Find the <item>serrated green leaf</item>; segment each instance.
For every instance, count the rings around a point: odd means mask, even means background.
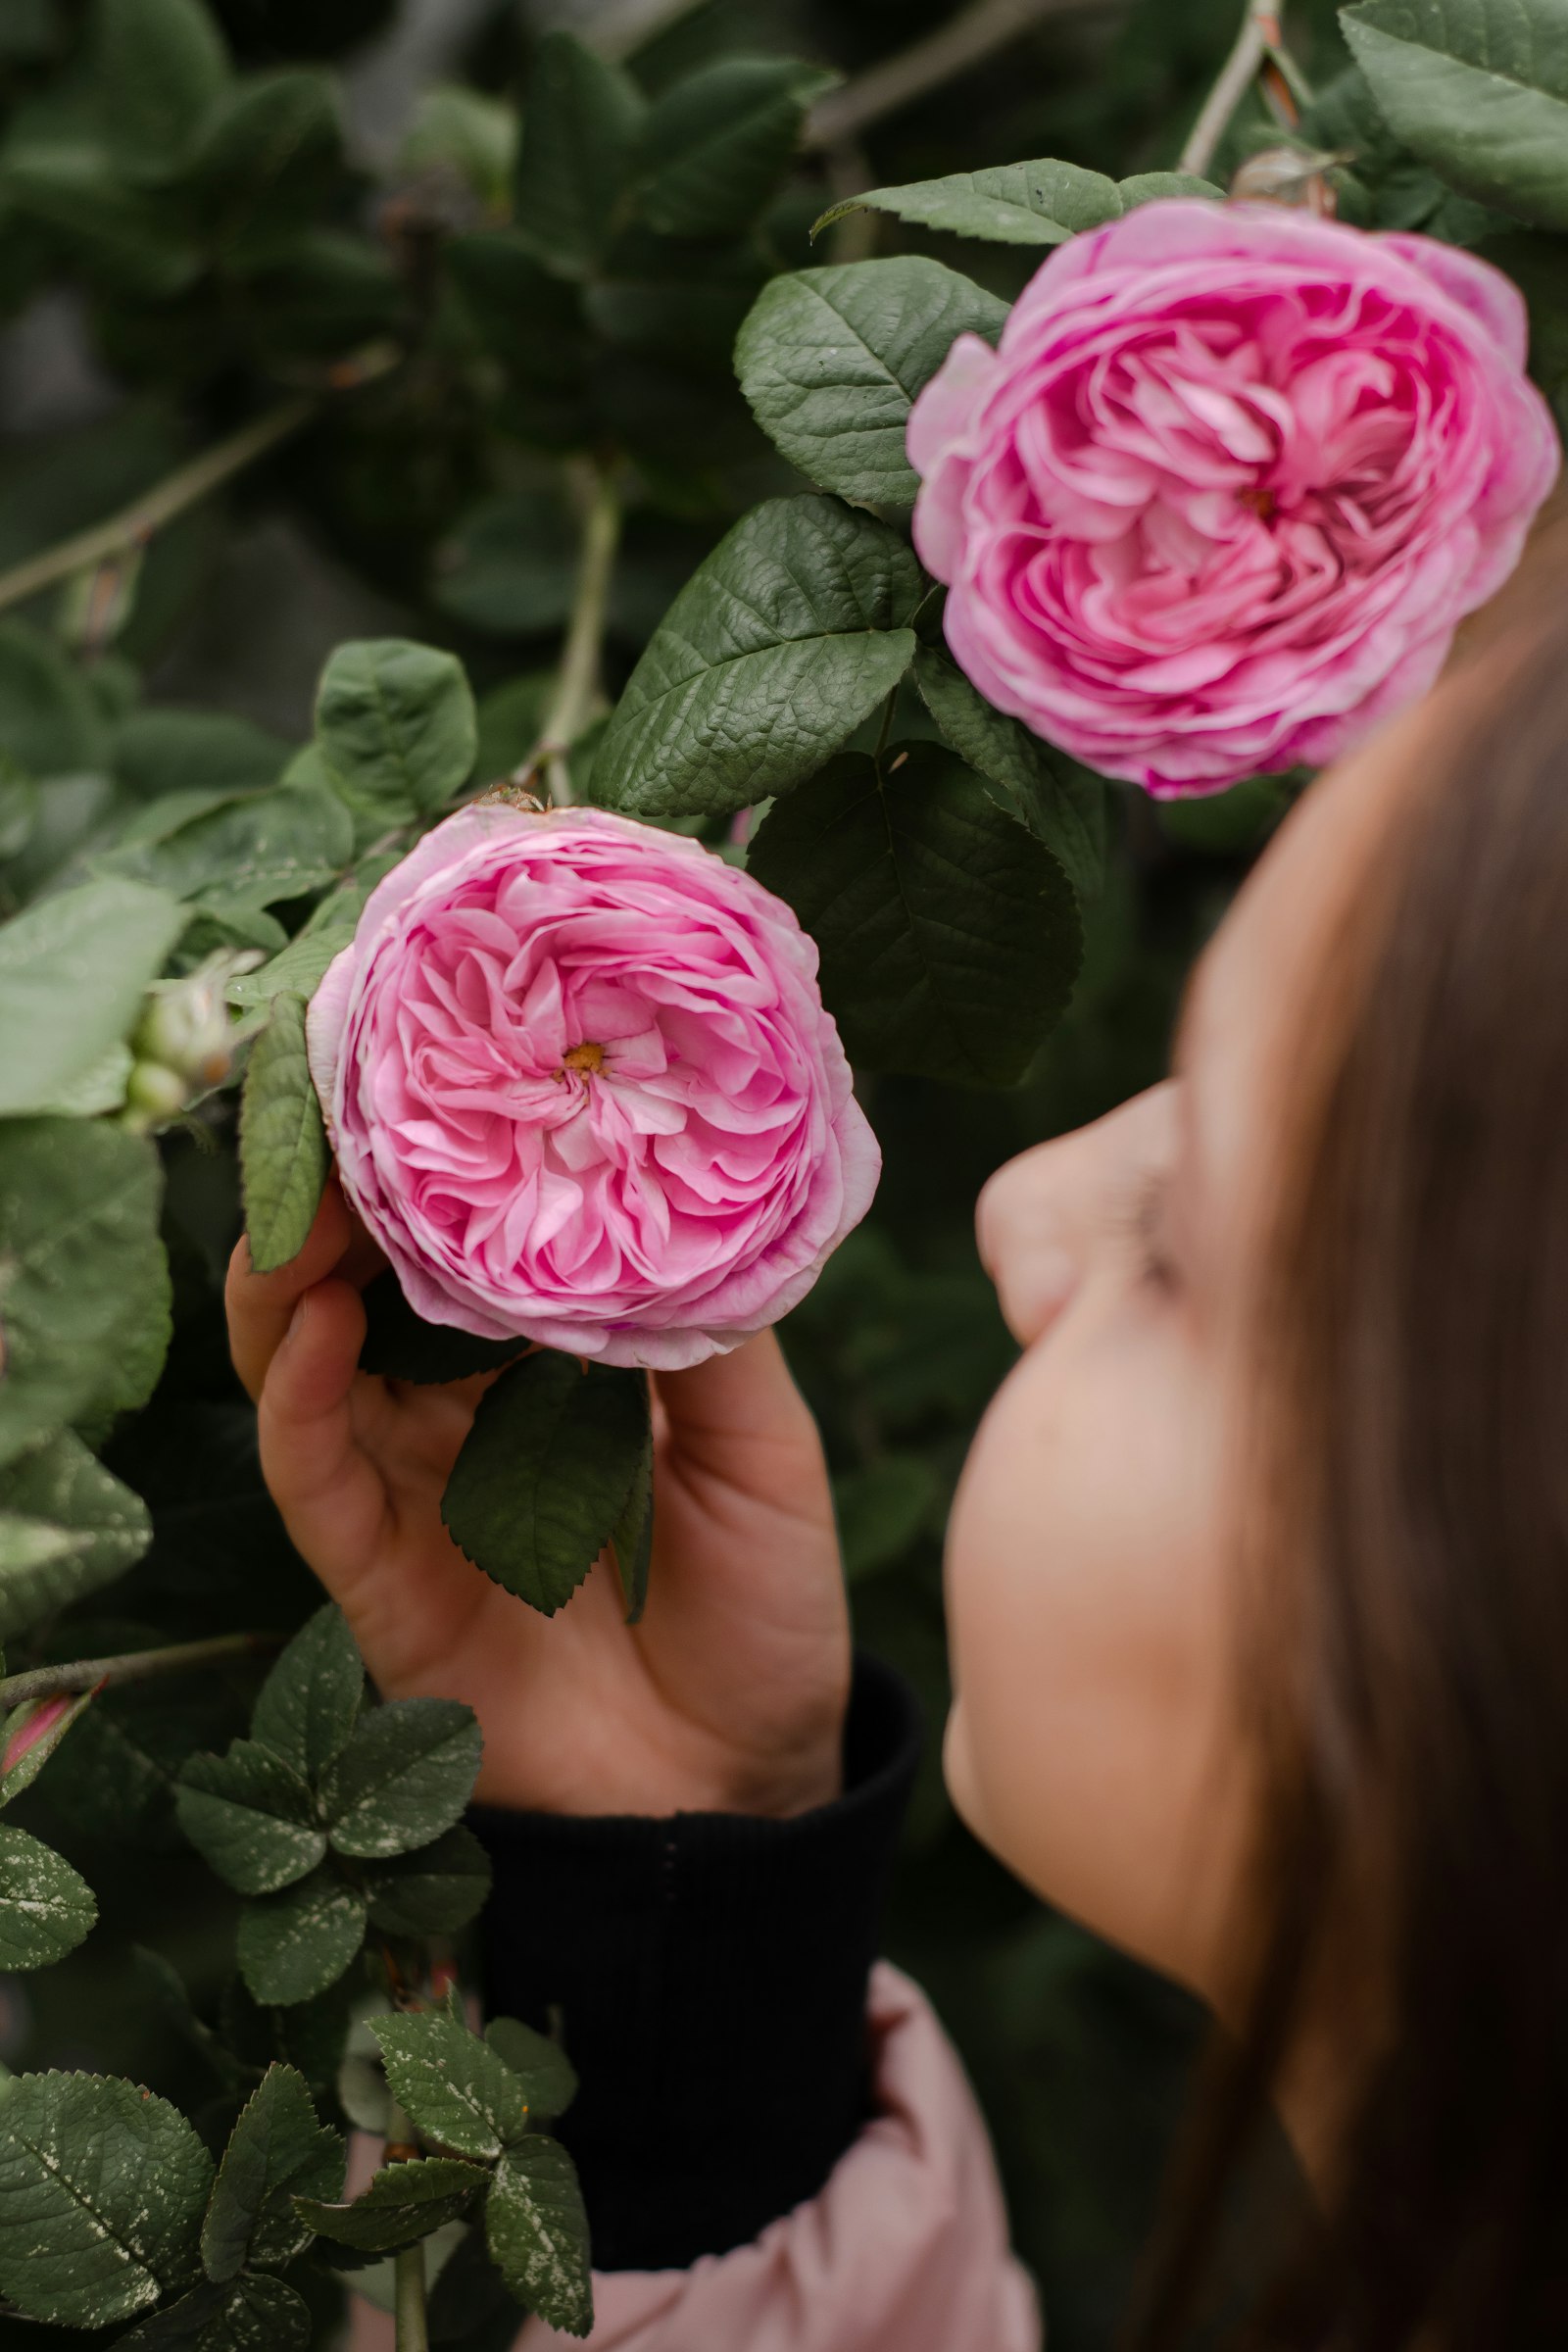
[[[628,1625],[640,1622],[646,1601],[651,1562],[654,1526],[654,1462],[651,1431],[644,1445],[627,1497],[610,1535],[625,1603]]]
[[[387,827],[437,813],[459,790],[472,769],[476,739],[474,705],[462,665],[453,655],[401,639],[353,641],[335,650],[322,672],[316,705],[317,749],[337,791],[352,808]]]
[[[212,16],[199,0],[100,0],[98,19],[98,70],[101,87],[111,95],[103,113],[110,150],[119,169],[133,180],[156,182],[176,176],[194,146],[210,109],[229,81],[227,58]]]
[[[288,1643],[271,1668],[257,1699],[251,1726],[251,1738],[272,1751],[304,1779],[314,1782],[341,1751],[353,1731],[363,1697],[365,1671],[355,1640],[339,1607],[329,1603],[315,1613]]]
[[[53,895],[0,925],[0,1033],[7,1042],[0,1067],[0,1117],[50,1112],[124,1040],[136,1021],[144,993],[184,927],[185,912],[171,896],[125,880],[104,880]]]
[[[164,2100],[119,2079],[56,2073],[17,2077],[0,2087],[0,2291],[26,2317],[62,2326],[98,2328],[133,2316],[195,2276],[199,2224],[213,2180],[213,2162],[188,2122]]]
[[[836,74],[781,58],[737,56],[719,59],[674,83],[659,97],[648,113],[639,152],[639,214],[657,232],[677,237],[734,236],[762,210],[795,152],[805,115],[812,101],[841,78]]]
[[[0,1969],[26,1970],[54,1963],[75,1948],[90,1932],[97,1919],[96,1899],[78,1873],[51,1848],[18,1828],[0,1824]]]
[[[191,165],[190,181],[204,202],[208,234],[230,269],[255,269],[278,258],[296,234],[313,224],[332,191],[342,166],[341,135],[333,85],[324,74],[302,70],[247,75],[217,101]]]
[[[587,2336],[593,2326],[592,2282],[587,2221],[574,2167],[565,2149],[555,2139],[536,2134],[508,2149],[499,2162],[486,2203],[486,2232],[490,2251],[514,2296],[549,2326],[575,2336]]]
[[[289,993],[310,1001],[335,956],[353,941],[355,927],[351,921],[335,928],[308,931],[293,940],[258,971],[237,975],[228,988],[228,1002],[244,1009],[269,1004],[278,994]]]
[[[394,1273],[387,1271],[367,1286],[364,1298],[368,1325],[360,1358],[361,1369],[375,1375],[421,1384],[438,1385],[503,1367],[533,1344],[522,1338],[505,1342],[488,1341],[455,1327],[428,1323],[410,1305]]]
[[[763,289],[741,330],[735,349],[736,372],[759,422],[786,458],[822,488],[858,502],[912,507],[920,483],[906,455],[906,422],[914,398],[943,365],[956,338],[967,331],[995,345],[1007,316],[1006,305],[959,273],[927,259],[906,256],[806,270],[776,277]]]
[[[489,1892],[492,1872],[486,1851],[470,1831],[459,1824],[432,1842],[382,1864],[368,1866],[363,1875],[368,1898],[370,1923],[387,1933],[416,1937],[455,1933],[475,1918]]]
[[[1015,811],[1060,862],[1082,903],[1098,899],[1103,880],[1107,826],[1106,789],[1100,780],[1062,755],[1052,752],[1019,721],[994,710],[944,654],[923,646],[913,667],[914,684],[944,739],[961,760],[1004,792]]]
[[[380,2047],[391,2093],[424,2137],[459,2155],[489,2162],[528,2129],[527,2105],[521,2082],[493,2048],[462,2025],[437,2012],[371,2020],[370,2030]]]
[[[765,501],[737,523],[680,592],[633,672],[595,760],[595,801],[641,817],[725,813],[789,790],[821,765],[898,682],[917,650],[910,623],[926,590],[924,575],[907,545],[891,528],[825,496]]]
[[[50,1803],[74,1825],[98,1840],[169,1850],[183,1845],[175,1819],[175,1791],[179,1772],[190,1756],[228,1737],[233,1713],[222,1683],[215,1679],[166,1684],[132,1685],[104,1692],[74,1728],[68,1744],[51,1768]]]
[[[485,1393],[448,1482],[441,1506],[446,1525],[466,1555],[491,1578],[549,1616],[565,1603],[604,1549],[627,1499],[648,1437],[647,1380],[635,1372],[579,1365],[575,1358],[543,1350],[511,1368]]]
[[[590,274],[606,250],[628,180],[646,105],[629,77],[564,31],[547,32],[535,52],[527,90],[514,209],[514,236],[549,270],[570,278]]]
[[[303,2197],[297,2201],[301,2217],[318,2235],[364,2253],[387,2254],[416,2241],[463,2214],[490,2178],[484,2167],[454,2158],[434,2157],[391,2164],[378,2171],[361,2196],[349,2204],[330,2204]]]
[[[275,2060],[296,2067],[318,2101],[331,2097],[349,2033],[354,1984],[352,1977],[340,1976],[318,1993],[285,2005],[258,2004],[241,1976],[235,1975],[222,1990],[219,2021],[223,2040],[237,2063],[249,2069],[253,2080]],[[307,1882],[277,1897],[266,1898],[249,1908],[258,1915],[296,1906],[313,1883]]]
[[[70,1431],[63,1431],[21,1455],[0,1472],[0,1641],[5,1641],[109,1583],[141,1556],[151,1541],[151,1520],[143,1502],[99,1463],[87,1447]]]
[[[345,2167],[344,2145],[339,2132],[321,2127],[303,2076],[288,2066],[272,2065],[238,2117],[221,2159],[201,2230],[202,2264],[211,2281],[231,2281],[243,2267],[280,2268],[305,2249],[311,2234],[292,2202],[296,2194],[330,2201],[341,2195]]]
[[[264,1745],[245,1740],[234,1741],[225,1756],[203,1754],[191,1757],[181,1772],[176,1803],[180,1827],[217,1874],[242,1894],[263,1894],[290,1886],[313,1870],[326,1852],[326,1834],[318,1824],[310,1788],[302,1777]]]
[[[353,821],[343,802],[330,790],[305,782],[284,782],[266,792],[241,794],[172,793],[148,805],[123,830],[118,844],[92,859],[97,872],[122,874],[223,913],[243,914],[324,888],[335,880],[353,854]]]
[[[1568,229],[1568,24],[1559,0],[1363,0],[1340,12],[1343,30],[1390,126],[1407,148],[1460,192],[1541,226]]]
[[[5,1378],[0,1383],[0,1462],[67,1424],[100,1417],[144,1401],[160,1369],[169,1330],[169,1275],[157,1228],[163,1180],[156,1151],[147,1141],[104,1124],[61,1119],[8,1121],[0,1130],[0,1330],[5,1349]]]
[[[320,1798],[333,1848],[349,1856],[382,1859],[422,1846],[454,1825],[470,1795],[482,1749],[481,1732],[470,1708],[453,1699],[414,1698],[390,1701],[363,1715],[345,1748],[321,1778]]]
[[[1039,246],[1054,246],[1082,231],[1120,217],[1143,203],[1177,196],[1221,198],[1222,189],[1196,175],[1174,172],[1142,174],[1118,183],[1104,175],[1068,163],[1042,159],[946,175],[932,180],[873,189],[849,198],[827,210],[813,225],[813,236],[854,211],[871,208],[939,231],[985,240]]]
[[[491,2020],[485,2030],[485,2038],[521,2082],[533,2124],[551,2121],[565,2111],[577,2094],[579,2079],[561,2044],[514,2018],[499,2017]]]
[[[116,2352],[303,2352],[311,2337],[311,2311],[301,2296],[283,2280],[264,2274],[247,2274],[220,2285],[205,2282],[117,2340]]]
[[[1055,858],[993,800],[980,780],[938,746],[914,744],[891,761],[884,779],[870,760],[845,758],[770,812],[749,850],[749,867],[792,906],[820,948],[822,996],[856,1063],[974,1086],[1016,1084],[1065,1006],[1082,958],[1082,931],[1071,886]]]
[[[363,1941],[367,1913],[366,1897],[326,1864],[292,1886],[244,1907],[236,1938],[236,1957],[246,1986],[256,2001],[270,2007],[288,2007],[315,1999],[338,1982],[355,1958]]]
[[[242,1094],[239,1141],[247,1230],[253,1266],[258,1273],[271,1272],[296,1256],[309,1237],[330,1171],[330,1156],[321,1110],[309,1065],[306,1039],[306,999],[287,990],[273,997],[269,1022],[252,1049]]]

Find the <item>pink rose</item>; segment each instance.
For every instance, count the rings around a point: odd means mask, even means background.
[[[1557,472],[1559,450],[1545,403],[1524,375],[1527,317],[1516,287],[1477,258],[1412,234],[1371,235],[1284,207],[1176,200],[1152,204],[1059,248],[1024,289],[995,352],[971,334],[959,338],[908,419],[909,460],[922,476],[913,535],[924,564],[950,587],[945,625],[954,657],[989,701],[1093,766],[1167,795],[1212,792],[1254,772],[1323,761],[1381,715],[1418,697],[1438,674],[1456,623],[1503,581]]]
[[[369,897],[352,944],[333,960],[309,1010],[309,1054],[346,1195],[392,1261],[411,1303],[425,1319],[495,1339],[517,1335],[607,1363],[675,1369],[698,1362],[777,1319],[809,1289],[828,1254],[869,1206],[881,1163],[833,1023],[819,1002],[816,952],[786,905],[696,843],[604,811],[572,808],[540,815],[492,803],[465,808],[430,832]]]

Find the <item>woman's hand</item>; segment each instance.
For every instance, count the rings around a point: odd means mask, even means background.
[[[487,1379],[422,1388],[357,1371],[366,1321],[359,1290],[379,1264],[333,1186],[301,1255],[273,1275],[254,1275],[243,1240],[229,1267],[227,1301],[233,1362],[258,1407],[262,1468],[295,1544],[347,1614],[371,1676],[385,1696],[445,1695],[473,1707],[486,1739],[477,1795],[493,1803],[577,1814],[733,1810],[785,1817],[835,1795],[850,1667],[848,1621],[826,1470],[815,1428],[770,1332],[690,1370],[655,1379],[655,1548],[645,1622],[628,1629],[614,1567],[604,1557],[561,1614],[546,1620],[471,1566],[445,1531],[440,1495]]]

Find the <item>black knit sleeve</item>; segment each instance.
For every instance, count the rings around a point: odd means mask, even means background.
[[[865,2121],[868,2083],[864,2009],[887,1880],[918,1755],[921,1735],[912,1695],[886,1667],[858,1660],[846,1727],[844,1794],[832,1804],[786,1822],[718,1813],[584,1819],[476,1807],[470,1819],[492,1856],[496,1885],[484,1918],[486,2008],[544,2028],[555,2007],[583,2087],[558,2128],[580,2169],[599,2270],[672,2269],[751,2240],[769,2222],[816,2193]]]

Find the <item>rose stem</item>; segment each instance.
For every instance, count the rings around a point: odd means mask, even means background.
[[[157,1676],[267,1654],[282,1646],[284,1636],[266,1633],[249,1633],[209,1639],[179,1645],[30,1669],[0,1680],[0,1707],[9,1710],[29,1701],[61,1693],[94,1690],[104,1685],[127,1684]]]
[[[1091,8],[1096,0],[974,0],[945,24],[818,101],[808,114],[803,143],[809,150],[840,149],[874,123],[968,71],[1050,18]]]
[[[620,533],[621,507],[610,470],[589,461],[576,461],[571,468],[582,514],[578,567],[570,617],[555,692],[540,739],[524,767],[528,778],[545,772],[554,804],[564,807],[573,801],[566,754],[590,716],[598,691],[608,594]]]
[[[394,2258],[395,2313],[395,2352],[429,2352],[426,2295],[425,2244],[422,2238],[397,2251]],[[419,2152],[414,2126],[403,2109],[394,2102],[388,2106],[384,2157],[387,2164],[416,2160]]]
[[[1177,167],[1180,172],[1204,177],[1233,115],[1271,54],[1282,47],[1281,12],[1276,0],[1247,0],[1245,19],[1235,44],[1196,121]]]

